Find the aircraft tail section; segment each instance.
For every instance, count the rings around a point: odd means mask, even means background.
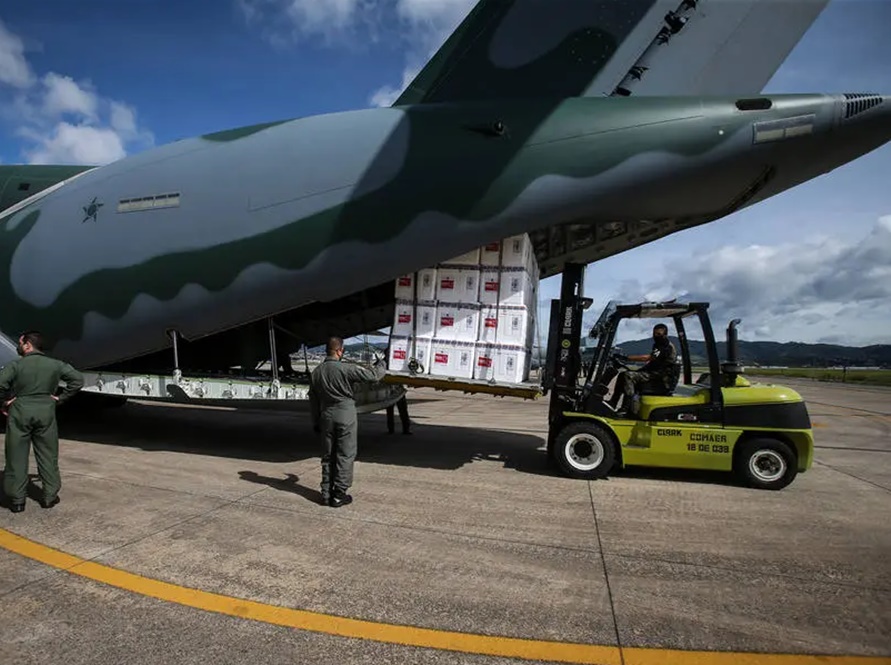
[[[603,2],[584,0],[480,0],[401,95],[393,106],[483,100],[641,94],[750,94],[759,93],[829,0],[636,0],[629,2]]]
[[[396,102],[395,105],[498,99],[547,97],[562,98],[581,95],[638,28],[640,23],[661,0],[639,0],[632,2],[602,2],[583,0],[480,0]]]

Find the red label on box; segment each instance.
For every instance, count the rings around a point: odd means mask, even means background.
[[[401,313],[400,313],[398,317],[398,321],[400,324],[409,323],[411,322],[411,314]]]
[[[448,316],[441,317],[440,325],[443,327],[449,327],[454,325],[454,320],[452,316]]]
[[[497,318],[486,318],[485,321],[485,327],[488,328],[497,328]]]
[[[449,278],[448,278],[441,280],[441,288],[444,289],[454,289],[454,280]]]
[[[448,364],[448,354],[444,353],[435,353],[435,363],[442,364]]]
[[[399,277],[398,284],[400,286],[411,286],[412,282],[412,278],[409,276]]]
[[[493,243],[487,244],[485,247],[485,251],[499,252],[499,245],[498,241]]]
[[[489,292],[493,292],[498,291],[498,281],[485,281],[485,291]]]
[[[478,360],[478,366],[481,367],[487,368],[492,366],[492,359],[488,357],[481,356]]]
[[[405,360],[406,358],[406,351],[404,350],[398,349],[393,351],[393,358],[396,360]]]

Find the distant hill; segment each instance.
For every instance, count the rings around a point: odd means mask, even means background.
[[[849,347],[841,345],[767,342],[752,342],[740,340],[738,345],[740,362],[750,365],[804,367],[860,366],[891,368],[891,345],[875,345],[863,347]],[[652,347],[652,339],[641,339],[622,343],[618,345],[626,355],[648,354]],[[705,363],[707,359],[705,345],[703,341],[688,340],[692,363]],[[726,343],[721,341],[717,343],[719,357],[722,361],[726,359]],[[677,338],[672,338],[673,343],[679,349]]]

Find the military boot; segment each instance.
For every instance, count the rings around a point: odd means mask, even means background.
[[[338,491],[333,494],[330,500],[329,505],[332,507],[340,507],[349,504],[353,501],[351,495]]]

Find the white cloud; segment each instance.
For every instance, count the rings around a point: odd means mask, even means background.
[[[85,125],[72,125],[64,121],[57,124],[50,135],[29,134],[36,146],[25,152],[30,164],[54,164],[65,163],[88,164],[105,164],[123,158],[127,155],[121,136],[112,128],[101,128]]]
[[[111,127],[123,136],[128,137],[132,137],[138,135],[135,110],[131,107],[125,104],[113,101],[111,104],[110,121]]]
[[[388,107],[392,105],[417,75],[420,71],[420,67],[407,67],[403,73],[402,83],[400,87],[384,86],[375,91],[371,96],[370,100],[371,106],[382,107]]]
[[[34,76],[24,56],[24,46],[22,40],[17,36],[8,31],[0,19],[0,84],[4,84],[19,88],[29,87],[34,82]]]
[[[280,46],[309,37],[319,36],[330,42],[341,37],[353,27],[367,22],[370,16],[377,15],[377,0],[235,0],[248,23],[258,27],[266,39],[275,46]]]
[[[351,46],[376,40],[378,30],[384,28],[405,44],[405,60],[401,83],[381,86],[369,95],[369,103],[374,106],[388,106],[392,104],[465,17],[477,0],[362,0],[235,0],[248,23],[256,27],[271,44],[280,47],[307,38],[320,37],[330,43],[336,41],[338,46]],[[365,29],[361,39],[355,38],[359,29]]]
[[[646,278],[622,281],[611,297],[624,302],[671,299],[707,301],[711,303],[710,314],[717,338],[722,339],[724,329],[732,318],[741,318],[740,337],[749,340],[793,341],[809,343],[839,343],[856,346],[891,342],[891,214],[880,218],[866,235],[858,238],[824,235],[776,245],[727,246],[689,258],[671,258],[659,265],[651,265]],[[653,322],[623,325],[623,340],[648,335]],[[596,312],[589,312],[587,318],[594,319],[606,301],[600,300]],[[691,338],[701,338],[697,326],[689,331]]]
[[[121,102],[102,97],[88,81],[77,81],[71,77],[55,72],[49,72],[37,79],[25,57],[21,39],[10,33],[0,21],[0,93],[4,87],[12,87],[11,102],[1,109],[3,118],[15,126],[14,133],[26,141],[21,153],[30,164],[105,164],[122,158],[128,154],[128,150],[149,147],[154,144],[153,134],[139,126],[135,109]]]
[[[369,99],[371,106],[389,106],[399,97],[427,62],[443,44],[448,37],[458,26],[475,4],[477,0],[397,0],[397,13],[402,23],[402,37],[408,44],[406,51],[406,63],[400,87],[385,85],[373,92]]]
[[[69,113],[82,116],[88,120],[95,120],[96,118],[99,100],[96,94],[75,82],[71,77],[64,76],[51,72],[44,76],[42,82],[44,87],[43,96],[43,111],[47,116],[54,117]]]
[[[404,18],[415,24],[427,24],[440,34],[440,43],[446,35],[443,31],[451,32],[467,14],[478,0],[397,0],[397,12]]]
[[[327,30],[331,25],[335,28],[342,28],[350,23],[358,5],[358,0],[327,0],[323,2],[316,0],[289,0],[288,5],[288,13],[295,24],[303,25],[309,32],[319,32]]]

